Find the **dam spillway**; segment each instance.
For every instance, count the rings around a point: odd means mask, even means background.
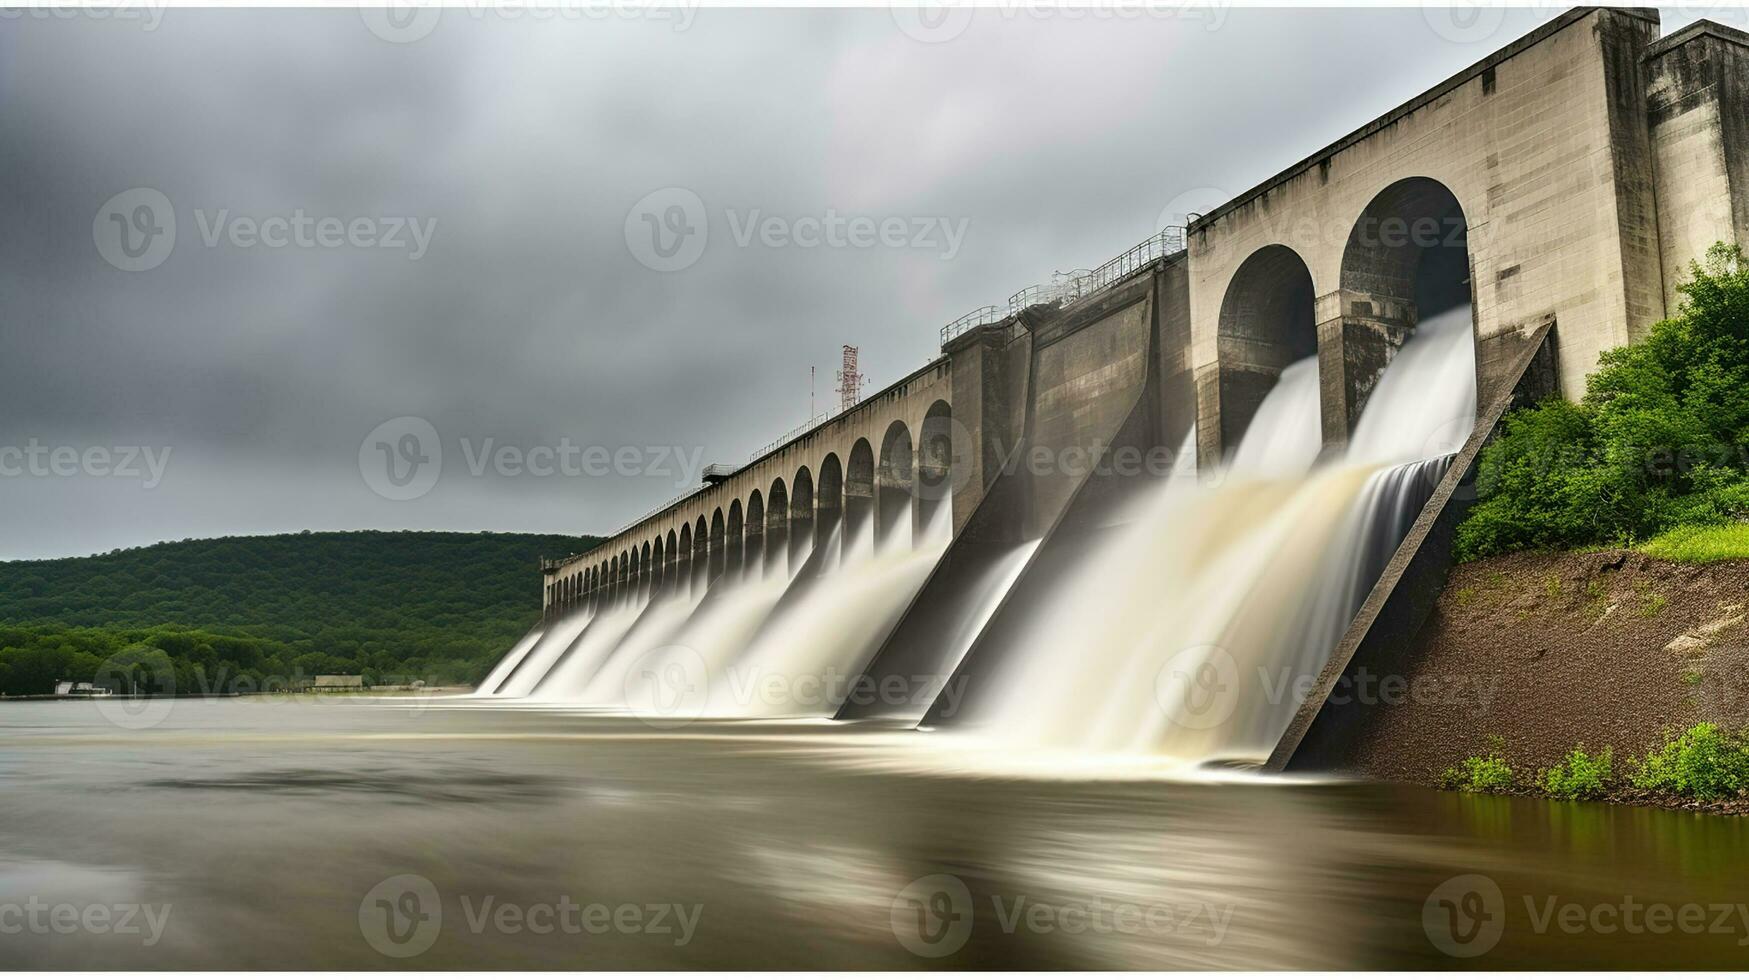
[[[1442,572],[1441,539],[1466,505],[1475,452],[1506,406],[1557,392],[1574,396],[1602,350],[1636,339],[1674,302],[1667,286],[1714,240],[1749,240],[1738,218],[1687,208],[1695,186],[1728,196],[1749,163],[1749,141],[1716,123],[1725,81],[1749,76],[1749,41],[1706,21],[1660,39],[1655,15],[1625,9],[1572,11],[1181,228],[1169,227],[1106,263],[1017,293],[944,327],[940,357],[846,411],[816,423],[622,530],[592,552],[545,563],[545,621],[493,671],[480,696],[629,712],[676,723],[695,717],[827,717],[1003,732],[1020,743],[1259,760],[1314,728],[1332,672],[1376,652],[1366,639],[1379,616],[1399,626],[1423,616]],[[1168,717],[1191,683],[1261,673],[1276,677],[1275,693],[1240,700],[1223,723],[1185,734]],[[1396,586],[1409,566],[1425,567],[1413,594]]]

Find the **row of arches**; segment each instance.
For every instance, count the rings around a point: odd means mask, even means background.
[[[938,400],[927,409],[916,437],[902,419],[888,424],[877,449],[866,437],[855,440],[844,460],[831,451],[813,466],[801,465],[787,477],[780,477],[695,517],[547,584],[548,611],[564,612],[627,598],[643,599],[663,590],[704,588],[727,574],[737,578],[748,571],[795,570],[809,554],[838,542],[908,540],[918,526],[928,526],[944,508],[951,507],[953,456],[952,413],[947,402]]]
[[[1231,452],[1284,367],[1328,348],[1333,356],[1320,358],[1321,385],[1326,401],[1340,399],[1340,405],[1326,406],[1325,443],[1345,439],[1347,431],[1330,431],[1333,417],[1351,429],[1378,375],[1421,320],[1472,300],[1467,218],[1455,195],[1443,183],[1423,176],[1393,182],[1374,197],[1355,220],[1344,243],[1337,282],[1339,326],[1332,322],[1321,345],[1315,280],[1303,256],[1290,244],[1268,244],[1252,252],[1236,269],[1223,296],[1218,324],[1220,446]]]

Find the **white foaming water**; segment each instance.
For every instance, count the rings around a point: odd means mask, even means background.
[[[1470,307],[1460,306],[1428,318],[1401,349],[1375,387],[1349,441],[1347,460],[1353,463],[1391,463],[1429,459],[1449,455],[1460,450],[1473,429],[1477,415],[1474,341]]]
[[[1163,754],[1186,760],[1261,759],[1270,752],[1448,462],[1444,456],[1462,444],[1475,422],[1474,363],[1467,308],[1431,319],[1402,349],[1369,399],[1349,458],[1310,471],[1320,446],[1316,364],[1311,358],[1289,367],[1266,399],[1217,487],[1176,479],[1166,481],[1123,533],[1088,554],[1079,569],[1058,584],[1048,605],[1030,612],[1026,642],[997,664],[970,715],[971,728],[1010,743],[1104,755]]]
[[[480,697],[492,695],[507,676],[513,671],[544,633],[544,627],[536,626],[515,644],[476,687],[471,696]]]
[[[719,578],[702,597],[669,594],[651,602],[620,603],[598,612],[581,633],[567,630],[569,653],[536,646],[541,661],[528,667],[545,678],[512,686],[536,700],[660,715],[668,722],[682,709],[686,716],[747,717],[829,716],[836,710],[850,681],[857,676],[934,567],[950,540],[951,509],[941,505],[929,527],[917,529],[915,547],[902,547],[911,538],[909,509],[899,515],[897,531],[877,549],[871,522],[864,522],[853,541],[841,542],[841,527],[828,528],[827,553],[843,557],[816,570],[808,581],[790,579],[787,567],[803,568],[813,548],[804,541],[794,562],[761,562],[763,569]]]
[[[520,698],[528,696],[552,666],[591,621],[593,617],[586,612],[578,612],[568,616],[548,628],[518,664],[510,671],[497,694],[506,697]]]
[[[718,717],[828,716],[835,713],[853,681],[920,588],[948,544],[941,537],[928,537],[923,545],[904,552],[859,553],[847,563],[804,587],[808,590],[801,600],[782,611],[751,645],[711,674],[706,714]]]
[[[666,635],[690,614],[697,602],[680,598],[671,598],[652,602],[627,603],[602,612],[563,660],[555,664],[532,693],[540,699],[567,702],[578,700],[581,694],[607,666],[610,657],[637,637]]]
[[[1232,473],[1256,476],[1297,476],[1309,470],[1317,458],[1321,447],[1320,401],[1318,363],[1314,355],[1287,366],[1258,409],[1250,427],[1227,466]]]

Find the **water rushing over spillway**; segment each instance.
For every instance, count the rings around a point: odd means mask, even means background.
[[[490,675],[495,687],[481,686],[480,693],[521,698],[529,703],[582,706],[645,715],[656,721],[698,718],[831,717],[950,543],[949,507],[935,507],[929,524],[913,529],[909,506],[878,541],[871,518],[848,530],[841,521],[822,528],[819,555],[804,545],[783,559],[753,560],[706,586],[693,582],[568,616],[523,644]]]
[[[1260,760],[1268,755],[1471,427],[1476,414],[1475,367],[1467,307],[1429,318],[1399,352],[1373,392],[1342,458],[1317,464],[1318,374],[1312,357],[1286,368],[1226,466],[1200,479],[1173,478],[1133,503],[1126,530],[1083,556],[1046,605],[1029,611],[1025,643],[1002,658],[983,695],[967,707],[964,727],[1008,743],[1092,753],[1164,754],[1192,761],[1219,759]]]
[[[1022,640],[998,652],[970,692],[955,672],[1026,569],[1040,542],[1029,541],[992,560],[953,615],[940,675],[916,681],[914,711],[886,715],[916,721],[933,703],[932,728],[949,728],[1004,747],[1100,754],[1255,760],[1267,756],[1477,418],[1470,310],[1462,306],[1423,322],[1380,377],[1344,451],[1320,456],[1319,375],[1315,357],[1288,366],[1260,406],[1244,438],[1223,465],[1195,473],[1195,432],[1185,435],[1171,475],[1134,486],[1112,533],[1101,535],[1050,582],[1046,600],[1002,613],[1023,618]],[[832,717],[928,579],[950,545],[949,507],[940,506],[928,524],[914,527],[909,511],[877,538],[873,518],[831,520],[788,555],[754,556],[706,585],[700,568],[665,586],[570,615],[526,636],[481,685],[480,695],[641,715],[658,723],[710,718]]]

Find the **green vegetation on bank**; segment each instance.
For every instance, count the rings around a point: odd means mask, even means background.
[[[1705,264],[1694,264],[1677,314],[1654,325],[1643,340],[1604,352],[1579,404],[1556,398],[1508,414],[1499,436],[1483,452],[1478,469],[1478,502],[1457,532],[1457,554],[1461,561],[1515,550],[1630,545],[1678,532],[1683,536],[1655,545],[1674,559],[1696,554],[1717,558],[1749,556],[1749,535],[1740,530],[1703,534],[1688,529],[1730,527],[1749,519],[1749,267],[1736,247],[1719,244],[1709,250]]]
[[[598,539],[561,535],[413,532],[305,532],[300,534],[182,541],[71,559],[0,562],[0,692],[17,695],[52,692],[54,680],[94,680],[93,671],[117,656],[109,675],[136,662],[149,665],[154,680],[174,671],[178,690],[258,689],[320,673],[364,674],[370,681],[417,677],[430,683],[474,683],[539,615],[541,600],[537,560],[584,551]],[[151,654],[155,649],[170,659],[168,668]]]
[[[1640,545],[1639,550],[1653,557],[1677,562],[1698,564],[1716,561],[1749,557],[1749,522],[1719,526],[1685,526],[1674,528]]]
[[[1510,787],[1513,781],[1513,770],[1494,750],[1483,756],[1470,756],[1454,767],[1447,769],[1442,775],[1440,781],[1442,788],[1471,792],[1491,792],[1504,790]]]
[[[1613,751],[1608,747],[1593,755],[1579,745],[1555,765],[1539,773],[1534,784],[1522,787],[1513,780],[1513,771],[1498,748],[1493,748],[1484,756],[1471,756],[1443,773],[1439,781],[1442,788],[1471,792],[1506,792],[1514,790],[1532,790],[1554,798],[1572,800],[1601,798],[1616,792],[1630,790],[1658,797],[1711,802],[1738,799],[1749,794],[1749,731],[1731,732],[1712,723],[1700,723],[1680,733],[1668,733],[1641,758],[1629,758],[1624,779],[1613,772]]]
[[[1613,752],[1608,746],[1593,756],[1581,745],[1574,749],[1558,763],[1539,774],[1539,783],[1544,791],[1553,797],[1567,800],[1592,799],[1603,795],[1613,775]]]

